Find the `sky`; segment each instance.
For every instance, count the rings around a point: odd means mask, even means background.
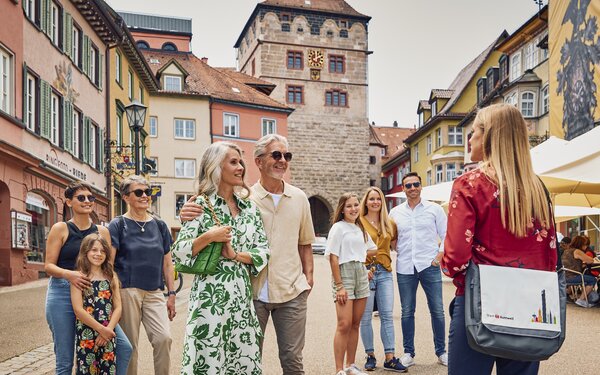
[[[369,57],[369,121],[381,126],[390,126],[397,120],[400,127],[413,127],[417,121],[416,111],[419,99],[428,99],[431,89],[444,89],[448,87],[460,70],[484,50],[505,30],[511,34],[539,10],[535,0],[345,0],[357,11],[372,17],[369,26],[369,50],[374,51]],[[193,27],[192,50],[197,57],[207,57],[210,66],[219,67],[236,65],[234,44],[259,0],[106,0],[116,10],[191,18]]]

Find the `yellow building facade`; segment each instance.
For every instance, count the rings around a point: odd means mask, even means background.
[[[462,173],[464,162],[464,148],[467,141],[467,135],[459,124],[465,117],[477,105],[477,81],[480,77],[484,76],[489,68],[497,64],[501,54],[494,47],[507,36],[506,31],[497,39],[459,73],[448,89],[432,89],[429,99],[420,101],[417,110],[419,118],[419,128],[405,141],[411,152],[411,171],[417,173],[421,176],[423,185],[427,186],[453,180]]]

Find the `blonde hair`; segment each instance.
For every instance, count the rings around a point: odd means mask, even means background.
[[[551,222],[550,211],[544,185],[534,172],[529,151],[528,130],[525,121],[517,108],[507,104],[497,104],[480,109],[474,121],[474,127],[478,127],[483,130],[483,157],[482,170],[498,185],[502,226],[517,237],[525,237],[527,233],[527,227],[533,220],[537,220],[543,225],[548,227]]]
[[[384,237],[388,234],[391,236],[393,233],[393,225],[389,217],[386,204],[385,197],[381,189],[374,186],[367,189],[360,203],[361,207],[360,212],[360,217],[364,218],[367,215],[368,211],[367,203],[369,194],[372,192],[376,192],[379,196],[381,200],[381,208],[379,213],[379,217],[381,229],[381,231]]]
[[[236,145],[230,142],[217,142],[210,145],[205,151],[202,157],[200,165],[198,181],[198,194],[205,194],[209,195],[213,193],[217,192],[221,179],[222,169],[222,165],[229,150],[234,150],[240,155],[240,163],[244,169],[242,173],[243,187],[235,192],[243,198],[249,197],[249,189],[245,182],[246,166],[242,156],[242,150]]]
[[[331,224],[336,224],[334,223],[344,220],[344,215],[343,211],[346,203],[348,199],[355,198],[359,200],[358,194],[351,192],[346,193],[342,194],[338,201],[338,204],[331,219]],[[358,217],[354,224],[356,224],[362,231],[365,242],[367,242],[367,233],[360,219]]]

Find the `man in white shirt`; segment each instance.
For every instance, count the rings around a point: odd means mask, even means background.
[[[426,295],[430,312],[434,339],[435,351],[439,363],[447,366],[447,355],[445,347],[445,319],[443,307],[441,272],[439,267],[447,225],[447,216],[440,205],[421,199],[421,178],[417,173],[411,172],[404,176],[402,181],[403,189],[407,197],[407,201],[392,209],[389,214],[396,224],[398,229],[397,252],[397,279],[402,309],[401,321],[403,337],[404,354],[400,361],[406,367],[414,365],[415,347],[414,348],[416,293],[418,285],[420,282]]]

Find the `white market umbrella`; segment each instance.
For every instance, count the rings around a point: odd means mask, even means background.
[[[453,181],[427,186],[422,188],[421,197],[429,201],[441,202],[445,202],[449,201],[452,189]],[[406,198],[406,194],[403,192],[399,192],[386,195],[386,197],[393,198]]]

